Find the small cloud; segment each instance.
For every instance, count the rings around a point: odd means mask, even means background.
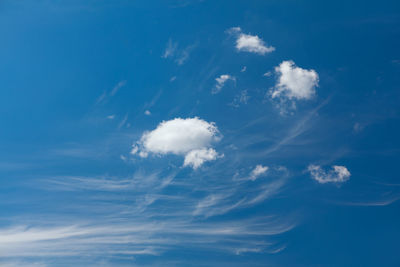
[[[121,88],[126,85],[127,81],[126,80],[122,80],[124,81],[121,81],[115,86],[114,87],[110,93],[110,96],[114,96],[119,90]]]
[[[145,115],[150,116],[151,114],[152,113],[148,110],[147,109],[144,113]]]
[[[204,149],[193,150],[186,154],[184,161],[184,165],[182,166],[190,166],[194,169],[196,169],[200,167],[203,163],[207,161],[211,161],[215,160],[219,157],[223,157],[223,155],[219,155],[213,148],[208,148],[210,149],[202,148]]]
[[[226,29],[226,33],[230,34],[232,35],[241,33],[241,31],[242,31],[240,27],[233,27],[229,28],[227,31]]]
[[[228,104],[230,105],[237,108],[238,107],[242,104],[247,104],[250,97],[247,92],[247,90],[243,90],[237,95],[236,95],[232,103]]]
[[[270,167],[259,165],[257,165],[252,171],[250,174],[250,180],[254,181],[255,180],[259,177],[263,175],[265,175],[269,168]]]
[[[241,255],[245,253],[258,253],[262,252],[262,249],[260,248],[237,248],[239,249],[235,249],[235,254],[237,255]]]
[[[119,124],[118,127],[118,129],[122,128],[126,123],[128,119],[128,114],[126,114]]]
[[[106,97],[107,96],[107,92],[105,91],[97,98],[96,103],[97,104],[101,103]]]
[[[234,27],[227,30],[227,34],[228,33],[236,36],[236,49],[239,51],[255,53],[261,55],[275,51],[275,48],[272,46],[267,46],[265,42],[260,38],[256,35],[252,35],[243,33],[240,27]]]
[[[177,42],[173,42],[170,38],[167,43],[166,49],[165,50],[162,56],[162,58],[168,58],[173,57],[177,49],[178,45],[178,43]]]
[[[277,83],[270,93],[272,98],[287,98],[291,100],[307,100],[312,98],[316,94],[315,89],[318,85],[319,77],[315,70],[311,69],[311,70],[304,69],[297,67],[293,61],[283,61],[279,66],[275,67],[275,72],[277,73],[278,77]]]
[[[191,45],[182,50],[180,50],[176,57],[175,62],[179,65],[183,65],[189,58],[191,52],[194,48],[196,46],[192,45]]]
[[[268,77],[272,76],[272,72],[270,71],[267,72],[263,74],[264,77]]]
[[[224,86],[225,84],[228,80],[232,80],[232,81],[236,82],[236,78],[233,76],[226,74],[222,75],[221,75],[214,80],[216,80],[216,84],[212,91],[212,94],[216,94],[219,93]]]
[[[120,159],[125,162],[127,161],[127,159],[124,155],[120,155]]]
[[[241,70],[241,72],[245,72],[247,69],[247,67],[245,65]]]
[[[221,137],[217,128],[214,123],[210,123],[196,117],[186,119],[178,118],[171,120],[161,122],[154,131],[144,132],[140,140],[132,147],[131,154],[137,154],[141,157],[146,158],[150,153],[161,156],[168,154],[182,155],[185,157],[184,166],[190,166],[195,169],[201,166],[204,162],[214,160],[221,156],[211,147],[211,143],[219,141]]]
[[[351,174],[345,166],[338,166],[334,165],[331,170],[327,172],[317,165],[310,165],[308,166],[308,170],[310,173],[312,178],[317,181],[317,182],[322,184],[329,183],[341,183],[345,182],[350,179]]]
[[[112,120],[115,118],[115,115],[110,115],[105,118]]]
[[[107,91],[104,91],[98,98],[97,97],[96,104],[101,104],[99,103],[105,102],[109,99],[107,98],[114,96],[119,90],[120,89],[126,85],[127,81],[125,80],[118,82],[108,94]]]
[[[170,78],[170,82],[171,82],[175,81],[177,77],[175,76],[174,76]]]
[[[188,59],[192,50],[194,49],[195,45],[190,45],[183,49],[179,49],[178,46],[178,42],[173,42],[170,38],[165,49],[165,50],[162,56],[160,57],[165,58],[170,58],[174,60],[178,65],[183,65]]]

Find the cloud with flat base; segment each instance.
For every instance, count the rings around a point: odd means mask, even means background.
[[[268,46],[261,38],[256,35],[247,34],[243,33],[240,27],[233,27],[229,29],[228,28],[227,33],[232,35],[236,37],[236,42],[235,46],[238,52],[248,52],[257,54],[262,55],[275,51],[275,47],[271,46]]]
[[[178,118],[161,122],[154,130],[145,132],[143,134],[139,141],[134,144],[130,154],[137,154],[143,158],[148,157],[149,153],[160,156],[171,154],[184,156],[184,162],[183,166],[191,166],[194,170],[198,168],[208,161],[212,161],[224,156],[222,154],[218,154],[212,146],[213,143],[217,142],[222,138],[215,123],[205,121],[197,117],[184,119]]]

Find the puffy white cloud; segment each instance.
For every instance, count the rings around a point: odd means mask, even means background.
[[[264,41],[257,36],[255,36],[241,33],[239,37],[236,42],[236,46],[237,50],[242,51],[255,53],[263,55],[266,53],[274,52],[275,48],[271,46],[266,46]]]
[[[211,161],[217,159],[217,157],[220,157],[224,155],[218,155],[218,153],[212,148],[208,148],[210,149],[202,148],[204,149],[193,150],[187,153],[184,160],[184,166],[192,166],[194,170],[201,166],[204,162],[209,161]]]
[[[228,34],[236,35],[237,39],[236,40],[236,49],[239,51],[249,52],[258,54],[263,55],[272,52],[276,49],[272,46],[267,46],[263,40],[256,35],[252,35],[243,33],[240,27],[234,27],[227,30]]]
[[[144,113],[144,114],[149,116],[150,114],[151,116],[151,112],[148,110],[147,109]]]
[[[226,74],[222,74],[224,75],[221,75],[214,80],[216,80],[216,84],[214,89],[212,91],[213,94],[219,93],[225,84],[228,80],[236,81],[236,78],[233,76]]]
[[[285,97],[291,99],[304,99],[306,100],[312,98],[315,94],[315,89],[318,85],[319,79],[317,72],[314,70],[307,70],[296,66],[294,62],[290,60],[291,61],[284,61],[278,66],[274,68],[278,76],[278,80],[276,85],[271,91],[271,97],[274,98],[281,97]]]
[[[180,118],[161,122],[154,131],[145,132],[137,143],[133,147],[131,154],[139,154],[140,157],[147,157],[149,153],[159,155],[172,154],[185,156],[184,166],[191,166],[195,169],[202,165],[206,161],[214,160],[218,157],[218,153],[213,149],[211,147],[212,143],[220,140],[221,136],[215,124],[214,123],[210,123],[197,117],[184,119]]]
[[[334,165],[331,170],[327,172],[317,165],[310,165],[308,166],[308,170],[310,173],[312,178],[318,182],[323,184],[326,183],[342,183],[350,179],[351,174],[345,166],[338,166]]]
[[[250,174],[250,180],[255,180],[259,177],[263,175],[268,171],[269,167],[260,165],[257,165],[252,171]]]

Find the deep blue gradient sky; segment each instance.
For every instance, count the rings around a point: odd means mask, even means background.
[[[14,1],[2,0],[0,7],[0,266],[400,266],[400,171],[400,1],[308,1],[304,0],[232,1],[191,0],[111,1]],[[280,63],[292,61],[311,83],[311,72],[319,78],[307,87],[295,76],[290,76],[295,88],[314,91],[310,97],[272,96],[272,92],[279,89]],[[202,122],[217,129],[209,141],[198,140],[194,126],[178,129],[178,140],[171,141],[165,132],[158,137],[161,141],[152,147],[144,141],[163,127],[163,123]],[[273,46],[276,50],[260,53],[236,47],[240,36],[258,36],[265,48]],[[193,150],[217,153],[198,166],[184,164]],[[185,136],[191,138],[190,149],[174,152],[182,143]],[[156,147],[170,145],[169,151],[157,152]],[[219,89],[217,79],[229,74]],[[349,172],[341,177],[335,166]]]

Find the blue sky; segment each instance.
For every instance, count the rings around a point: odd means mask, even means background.
[[[400,5],[398,1],[245,1],[177,0],[155,1],[5,1],[0,1],[0,122],[0,266],[365,266],[399,266],[400,184],[398,167],[400,151],[400,89]]]

